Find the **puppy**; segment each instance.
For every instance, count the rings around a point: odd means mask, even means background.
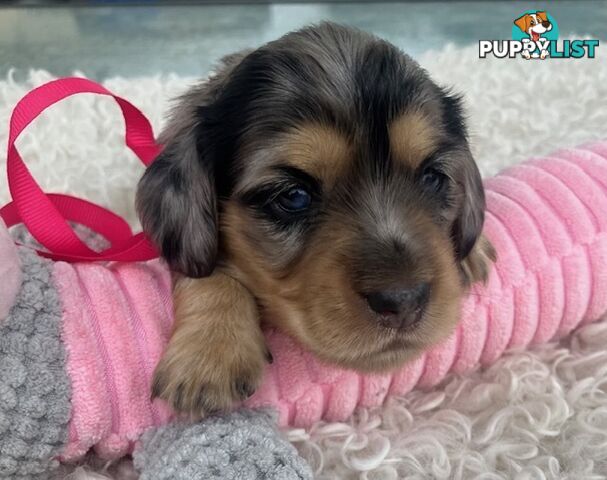
[[[533,41],[537,45],[542,35],[548,31],[552,30],[553,26],[549,20],[545,11],[538,11],[532,14],[526,14],[518,18],[514,21],[515,25],[523,32],[529,36],[528,41]],[[535,58],[545,59],[548,54],[547,49],[541,47],[535,50],[541,50],[531,54],[528,50],[524,50],[522,54],[526,59]]]
[[[265,363],[272,360],[262,336],[262,326],[273,326],[289,334],[324,361],[362,371],[383,371],[397,367],[451,334],[458,320],[460,299],[468,284],[485,279],[495,252],[481,235],[485,204],[480,175],[469,150],[460,99],[436,85],[414,61],[390,43],[354,29],[327,23],[293,32],[258,49],[226,57],[216,75],[182,97],[160,139],[165,149],[144,175],[138,188],[137,203],[141,222],[174,272],[175,330],[155,373],[153,395],[167,400],[175,409],[200,415],[224,409],[251,394],[260,383]]]

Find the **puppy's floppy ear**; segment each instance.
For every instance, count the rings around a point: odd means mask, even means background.
[[[235,67],[247,53],[243,52],[225,58],[218,73],[206,83],[191,90],[180,99],[159,139],[164,148],[161,154],[147,169],[139,183],[137,194],[137,210],[144,230],[156,244],[172,269],[191,277],[208,276],[214,268],[218,248],[217,203],[215,181],[216,160],[211,141],[204,138],[201,114],[202,108],[213,103]]]
[[[465,161],[460,171],[460,179],[463,195],[459,213],[453,224],[452,233],[456,257],[460,264],[465,283],[469,285],[475,282],[487,280],[491,263],[496,260],[496,254],[492,245],[482,234],[485,212],[485,195],[480,172],[471,154],[467,149]]]
[[[198,155],[196,125],[194,123],[167,142],[163,151],[147,170],[139,183],[137,194],[137,209],[144,230],[159,248],[162,255],[167,261],[171,269],[192,277],[207,276],[213,269],[217,250],[216,203],[212,165]]]
[[[544,11],[537,11],[536,14],[542,21],[548,21],[547,13]]]
[[[530,26],[530,15],[526,14],[514,20],[514,23],[522,32],[527,33]]]
[[[460,264],[467,284],[486,279],[491,261],[495,259],[495,254],[492,246],[482,235],[483,226],[485,219],[485,193],[480,173],[469,149],[465,147],[461,154],[461,160],[458,164],[456,176],[459,187],[459,209],[451,228],[451,236],[455,253],[455,257]]]
[[[460,261],[468,256],[480,236],[484,222],[485,198],[481,176],[477,166],[468,150],[466,148],[466,157],[459,173],[460,176],[459,181],[462,192],[462,199],[460,209],[457,217],[454,222],[452,229],[452,236],[454,243],[456,256]]]

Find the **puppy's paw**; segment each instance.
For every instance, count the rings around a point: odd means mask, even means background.
[[[477,282],[487,282],[491,266],[497,259],[497,254],[494,247],[485,236],[481,235],[470,253],[461,263],[461,268],[466,286],[470,285]]]
[[[249,397],[260,385],[266,360],[265,356],[262,352],[252,355],[238,354],[236,345],[221,351],[211,347],[208,351],[200,341],[184,345],[174,343],[173,348],[167,351],[155,371],[152,388],[152,396],[164,399],[177,411],[191,414],[196,417],[228,410],[236,403]]]
[[[181,278],[177,282],[174,295],[176,327],[166,351],[155,371],[152,388],[152,395],[166,400],[174,409],[197,417],[216,412],[230,409],[234,404],[247,398],[257,389],[261,382],[265,365],[270,358],[258,321],[258,311],[253,297],[238,282],[224,275],[216,274],[204,279]]]

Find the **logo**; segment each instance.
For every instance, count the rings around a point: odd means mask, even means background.
[[[564,58],[568,59],[589,58],[594,58],[596,49],[599,45],[599,40],[568,40],[558,41],[559,33],[558,22],[546,11],[528,10],[513,21],[512,32],[512,40],[479,40],[479,58],[485,58],[490,54],[498,58],[513,58],[520,56],[528,60],[544,60],[548,58]]]

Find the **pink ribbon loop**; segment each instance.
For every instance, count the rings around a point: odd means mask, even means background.
[[[54,194],[45,194],[36,182],[16,149],[15,142],[24,129],[48,107],[70,96],[80,93],[92,93],[111,97],[118,103],[125,121],[125,143],[147,167],[162,149],[154,140],[152,127],[143,113],[126,100],[113,94],[99,84],[85,78],[65,78],[52,81],[29,92],[19,101],[11,115],[7,156],[7,172],[9,188],[13,201],[0,210],[0,215],[9,227],[23,222],[32,235],[45,249],[40,254],[53,259],[72,262],[81,261],[144,261],[158,257],[157,250],[143,233],[133,235],[126,221],[111,211],[87,201],[66,195]],[[105,250],[96,253],[78,237],[70,226],[69,221],[83,225],[105,237],[112,245]]]

